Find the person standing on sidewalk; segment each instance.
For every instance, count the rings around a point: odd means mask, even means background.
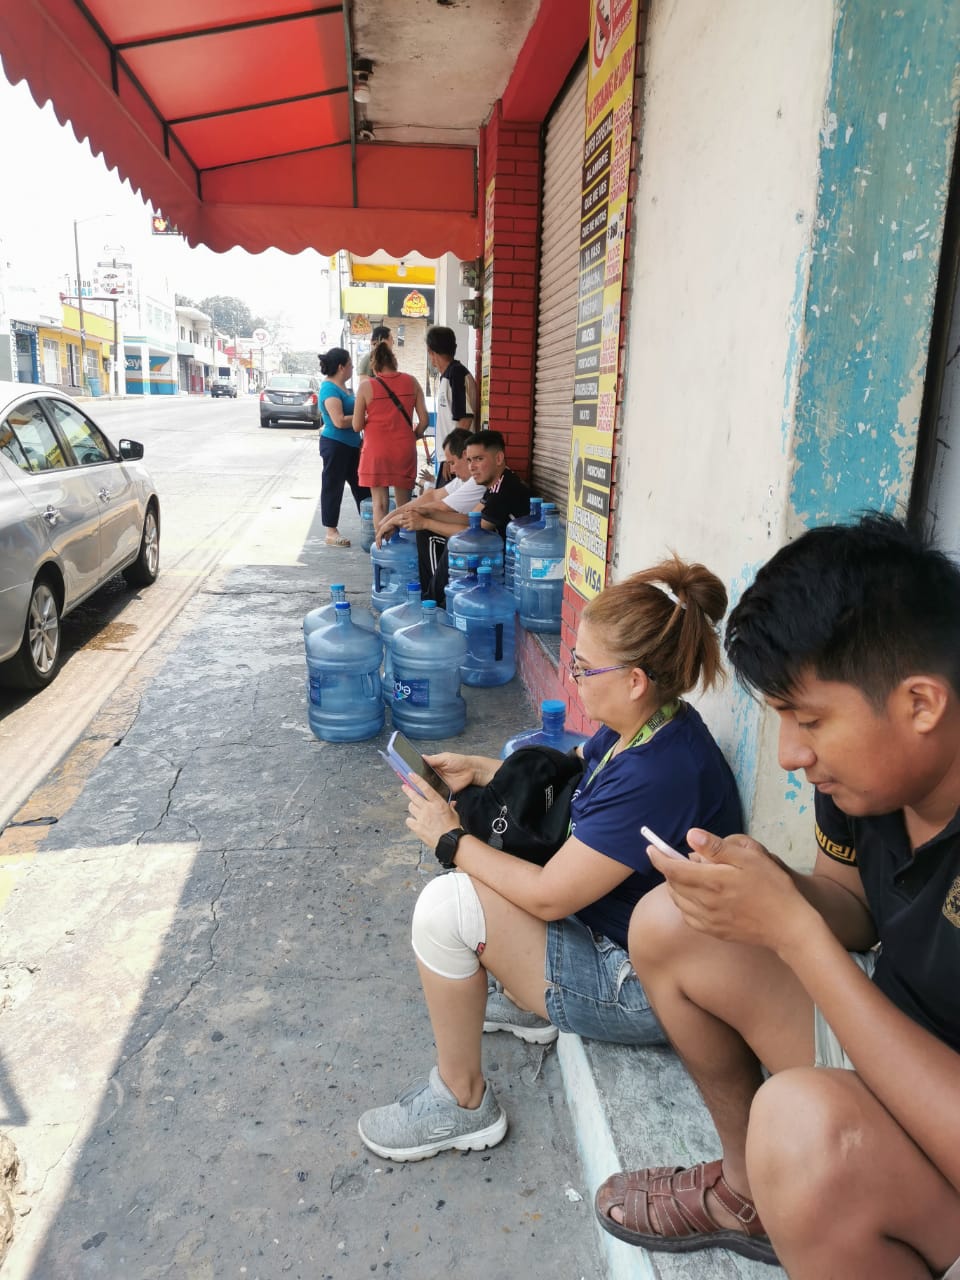
[[[428,422],[424,393],[419,383],[412,375],[398,371],[397,360],[387,342],[383,340],[374,347],[371,354],[370,375],[358,388],[352,421],[354,432],[365,432],[359,467],[359,482],[371,489],[374,527],[378,528],[387,516],[391,486],[394,490],[397,509],[409,503],[416,477],[417,463],[416,442],[422,438]]]
[[[370,348],[361,358],[357,367],[358,380],[362,381],[371,376],[371,361],[374,348],[381,342],[386,342],[392,352],[394,348],[394,341],[390,327],[385,325],[377,325],[371,330]]]
[[[347,349],[336,347],[319,356],[321,371],[325,377],[318,393],[323,424],[319,444],[323,467],[321,483],[321,518],[325,531],[326,546],[349,547],[351,541],[341,535],[338,529],[344,486],[349,483],[359,514],[360,502],[370,496],[369,490],[360,485],[358,477],[361,437],[353,428],[355,397],[345,387],[352,373],[352,360]]]
[[[456,359],[456,335],[452,329],[444,326],[431,326],[426,332],[426,342],[429,359],[439,376],[436,398],[436,439],[443,440],[454,428],[459,427],[472,431],[476,429],[477,391],[475,380],[466,367]]]
[[[716,625],[726,609],[726,591],[718,578],[702,566],[672,559],[607,589],[584,608],[571,669],[586,715],[604,726],[579,749],[586,764],[583,779],[572,799],[568,840],[542,868],[464,833],[455,809],[432,790],[426,798],[404,786],[409,802],[408,826],[453,874],[438,876],[423,889],[413,913],[412,940],[439,1056],[429,1080],[405,1091],[396,1103],[367,1111],[359,1120],[360,1138],[378,1156],[399,1161],[424,1159],[447,1149],[480,1150],[502,1141],[508,1122],[482,1072],[482,1031],[507,1031],[530,1043],[551,1043],[560,1029],[622,1044],[660,1044],[664,1036],[626,954],[626,930],[635,903],[661,880],[646,855],[641,823],[680,843],[689,814],[710,815],[714,827],[730,833],[742,820],[733,774],[697,712],[680,698],[702,681],[708,688],[722,673]],[[490,782],[500,761],[445,753],[427,758],[453,791]]]

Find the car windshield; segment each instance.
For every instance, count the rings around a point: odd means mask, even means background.
[[[307,391],[311,389],[310,378],[306,376],[291,376],[276,376],[272,378],[269,383],[270,388],[285,390]]]

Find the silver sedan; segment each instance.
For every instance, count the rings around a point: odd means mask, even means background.
[[[55,677],[61,657],[61,618],[120,571],[132,586],[149,586],[158,576],[160,518],[159,499],[147,469],[142,465],[143,445],[129,439],[113,445],[81,406],[54,388],[0,381],[0,682],[25,689],[41,689]]]

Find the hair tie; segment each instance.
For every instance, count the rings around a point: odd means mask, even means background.
[[[679,598],[677,594],[670,588],[664,584],[660,583],[653,583],[652,585],[661,592],[676,605],[677,605],[686,612],[687,604]]]

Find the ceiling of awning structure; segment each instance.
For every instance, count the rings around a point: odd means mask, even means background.
[[[38,105],[51,100],[57,115],[182,231],[189,241],[223,252],[237,244],[255,253],[271,246],[293,253],[311,247],[328,254],[345,247],[359,254],[373,253],[476,256],[480,243],[477,147],[480,127],[505,87],[541,0],[360,0],[307,4],[302,0],[170,0],[150,5],[124,0],[18,0],[0,6],[0,55],[10,81],[26,80]],[[371,101],[363,107],[353,100],[354,67],[360,57],[372,62]]]

